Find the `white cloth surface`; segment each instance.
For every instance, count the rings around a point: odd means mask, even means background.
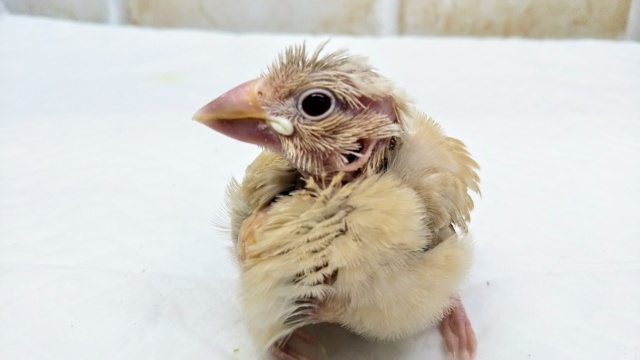
[[[285,46],[306,39],[313,48],[323,37],[280,35],[241,35],[199,31],[146,29],[87,24],[5,15],[0,18],[0,359],[260,359],[245,330],[236,296],[237,269],[229,250],[230,238],[212,225],[221,212],[225,187],[232,175],[239,177],[260,149],[228,139],[189,119],[197,109],[231,87],[259,75]],[[640,353],[640,43],[580,40],[557,41],[439,38],[334,38],[329,49],[347,46],[355,53],[367,55],[380,71],[406,90],[424,110],[440,122],[448,134],[465,141],[481,166],[483,199],[478,199],[471,226],[476,245],[475,264],[461,294],[478,337],[478,359],[639,359]],[[396,342],[370,343],[335,327],[321,328],[320,339],[334,359],[446,359],[441,337],[435,328]]]

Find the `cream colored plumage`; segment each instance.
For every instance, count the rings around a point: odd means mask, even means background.
[[[241,299],[248,326],[257,344],[285,359],[303,358],[286,347],[286,339],[300,327],[319,322],[337,323],[367,338],[380,340],[395,339],[417,332],[449,316],[453,322],[442,321],[448,349],[456,358],[474,357],[475,339],[457,294],[471,264],[472,248],[467,229],[473,202],[467,190],[478,192],[477,164],[472,160],[463,143],[446,135],[434,121],[414,108],[389,82],[375,74],[380,79],[378,93],[386,93],[379,102],[393,110],[374,104],[359,108],[363,113],[370,109],[377,110],[368,117],[384,114],[390,120],[383,141],[367,147],[368,139],[357,138],[361,149],[374,149],[360,154],[354,161],[367,157],[357,171],[344,171],[333,159],[323,168],[323,161],[328,155],[309,160],[318,150],[288,156],[296,148],[285,145],[274,146],[276,151],[266,150],[250,165],[241,184],[233,180],[228,189],[227,203],[231,216],[231,235],[237,251],[241,272]],[[371,73],[361,58],[352,58],[340,53],[341,58],[349,61]],[[284,59],[280,69],[271,70],[281,76]],[[351,111],[344,105],[336,111]],[[279,135],[280,143],[290,140]],[[367,86],[376,86],[375,81],[368,81]],[[325,80],[324,88],[333,89]],[[401,126],[391,131],[394,123]],[[344,159],[345,169],[351,164]],[[296,134],[305,134],[296,127]],[[313,56],[319,62],[318,51]],[[291,142],[304,142],[303,138]]]

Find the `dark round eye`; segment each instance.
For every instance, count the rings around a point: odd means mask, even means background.
[[[307,118],[311,120],[321,120],[331,114],[335,106],[335,98],[333,94],[327,90],[323,89],[312,89],[304,92],[300,97],[298,105],[299,111]]]

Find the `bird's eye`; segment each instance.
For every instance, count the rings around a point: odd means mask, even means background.
[[[298,104],[299,111],[307,118],[311,120],[320,120],[330,115],[334,108],[336,103],[334,95],[326,89],[312,89],[304,92],[300,97]]]

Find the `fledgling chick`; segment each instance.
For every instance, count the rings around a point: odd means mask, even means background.
[[[261,77],[238,86],[203,107],[193,118],[213,129],[239,140],[259,145],[266,150],[248,167],[242,184],[232,181],[228,189],[228,206],[231,216],[231,230],[241,269],[241,299],[248,327],[256,342],[280,359],[307,359],[287,344],[292,335],[311,341],[299,329],[306,325],[324,322],[336,323],[369,339],[396,339],[420,331],[438,321],[451,359],[470,359],[474,357],[476,346],[475,336],[458,295],[459,289],[470,267],[472,251],[466,228],[473,205],[469,190],[479,193],[477,167],[461,141],[444,135],[437,123],[419,111],[386,79],[374,71],[365,58],[350,55],[344,50],[322,55],[323,44],[309,56],[304,45],[288,47]]]

